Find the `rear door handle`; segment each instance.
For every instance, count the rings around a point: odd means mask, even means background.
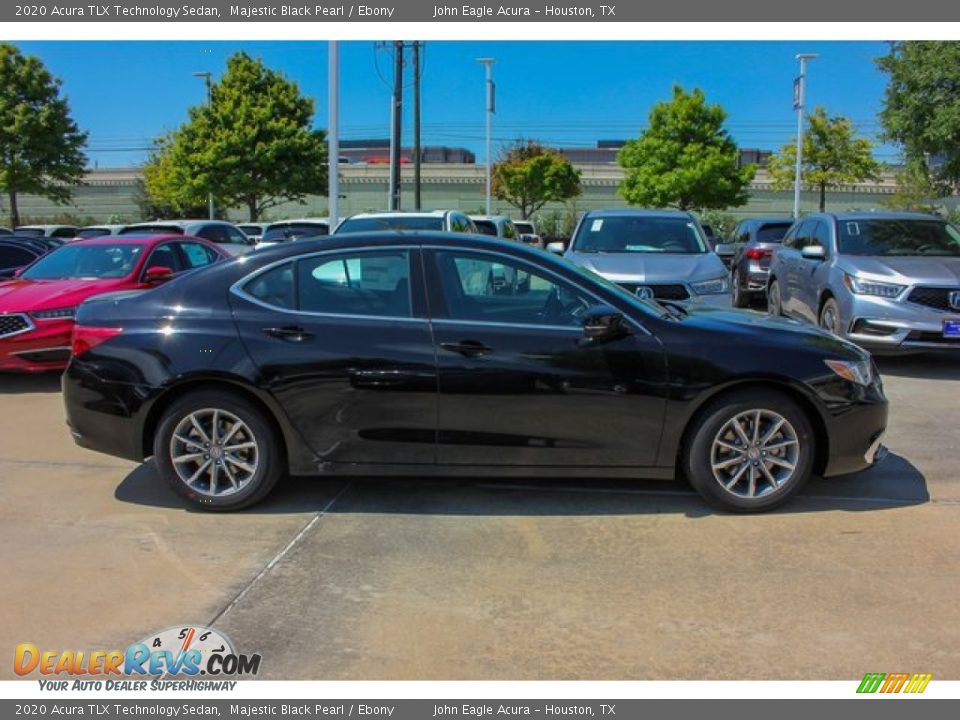
[[[261,331],[270,336],[280,339],[292,342],[301,342],[306,339],[313,337],[312,333],[308,332],[303,328],[299,326],[284,326],[280,327],[263,327]]]
[[[466,357],[477,357],[493,353],[494,349],[485,345],[481,342],[472,340],[465,340],[457,342],[443,342],[439,344],[441,348],[450,352],[457,353]]]

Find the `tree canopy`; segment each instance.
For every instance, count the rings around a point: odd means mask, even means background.
[[[698,88],[689,93],[679,86],[674,86],[672,100],[655,104],[649,115],[649,126],[638,139],[629,141],[620,151],[618,159],[626,173],[619,192],[629,204],[658,208],[672,207],[679,209],[723,209],[745,204],[748,198],[747,189],[755,174],[755,167],[751,165],[740,167],[738,147],[723,126],[727,115],[721,105],[707,103],[704,93]]]
[[[225,74],[211,89],[210,103],[190,108],[188,121],[174,132],[162,139],[144,167],[144,186],[150,202],[181,211],[203,205],[208,193],[213,193],[218,206],[246,206],[250,221],[258,220],[267,209],[285,202],[302,202],[307,194],[327,194],[327,151],[325,131],[313,128],[314,102],[301,95],[298,85],[242,52],[229,57]]]
[[[848,118],[841,116],[829,116],[824,108],[818,106],[806,119],[807,125],[803,140],[803,153],[801,173],[802,184],[817,188],[819,195],[819,208],[821,212],[825,210],[827,189],[846,184],[878,179],[881,167],[872,154],[873,144],[870,140],[858,136],[856,129]],[[793,187],[795,181],[796,141],[783,145],[779,153],[771,156],[767,168],[777,189]]]
[[[493,179],[491,191],[494,196],[518,208],[523,219],[528,219],[548,202],[562,202],[577,196],[581,193],[580,172],[562,155],[533,141],[517,142],[493,168]]]
[[[80,131],[72,117],[67,99],[61,95],[61,81],[53,76],[37,57],[23,55],[14,45],[0,44],[0,185],[8,199],[11,225],[20,225],[18,195],[25,192],[39,195],[65,205],[72,197],[71,188],[82,182],[86,161],[84,150],[88,134]]]

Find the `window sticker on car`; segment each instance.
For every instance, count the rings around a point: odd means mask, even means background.
[[[860,231],[859,224],[856,222],[846,222],[846,229],[848,236],[860,236]]]
[[[597,232],[601,230],[603,225],[603,219],[594,219],[591,225],[591,232]]]

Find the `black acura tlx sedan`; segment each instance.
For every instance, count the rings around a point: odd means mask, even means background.
[[[767,511],[793,496],[812,473],[828,476],[862,470],[880,458],[888,405],[870,355],[809,325],[726,309],[686,309],[680,304],[641,299],[575,265],[523,245],[461,234],[423,233],[358,234],[287,244],[204,268],[143,294],[90,300],[78,309],[71,362],[62,379],[68,422],[78,445],[136,461],[153,456],[160,475],[191,504],[210,510],[235,510],[260,501],[285,474],[685,478],[712,504],[733,511]]]

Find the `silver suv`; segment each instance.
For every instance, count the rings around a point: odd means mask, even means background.
[[[899,352],[960,347],[960,230],[936,216],[908,213],[863,212],[812,215],[793,225],[772,258],[767,289],[769,312],[774,315],[786,315],[818,324],[822,328],[877,352]]]

